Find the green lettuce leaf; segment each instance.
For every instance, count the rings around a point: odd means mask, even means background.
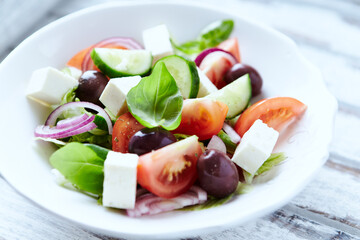
[[[287,158],[284,152],[279,152],[281,153],[272,153],[270,156],[257,171],[254,175],[251,174],[243,170],[243,174],[246,182],[250,184],[253,180],[253,178],[266,172],[270,170],[275,166],[279,164],[285,160]]]
[[[86,143],[95,144],[101,146],[105,148],[110,149],[112,148],[112,139],[111,135],[105,134],[107,135],[97,135],[90,132],[86,132],[84,133],[78,134],[61,140],[68,143],[73,142]]]
[[[186,207],[178,210],[182,211],[192,211],[208,209],[214,207],[219,206],[226,203],[230,201],[234,196],[247,193],[252,190],[252,186],[248,184],[239,182],[237,188],[234,193],[231,194],[223,198],[216,198],[212,196],[208,195],[208,200],[205,202],[201,204],[189,206]]]

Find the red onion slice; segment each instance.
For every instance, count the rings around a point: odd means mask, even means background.
[[[86,132],[91,130],[97,127],[95,123],[93,123],[95,116],[93,115],[84,121],[79,123],[79,124],[71,126],[67,128],[57,129],[53,127],[47,126],[41,125],[43,126],[38,126],[35,130],[35,136],[38,137],[60,139],[68,137]]]
[[[224,142],[216,135],[213,135],[207,146],[207,149],[211,149],[220,150],[218,151],[225,153],[225,155],[227,151],[226,150],[226,146]]]
[[[56,108],[48,117],[45,123],[45,126],[54,126],[58,117],[66,110],[79,107],[91,109],[98,112],[98,115],[102,116],[106,121],[108,128],[109,133],[111,136],[112,132],[112,128],[113,130],[111,119],[104,109],[97,105],[89,102],[80,101],[78,102],[72,102],[66,103]]]
[[[131,217],[139,217],[143,215],[151,215],[169,211],[182,208],[188,206],[202,203],[207,200],[207,193],[199,187],[193,185],[189,190],[189,191],[174,198],[168,199],[162,198],[155,195],[149,192],[137,197],[135,207],[134,209],[127,209],[127,215]]]
[[[70,118],[65,119],[57,122],[56,128],[59,129],[67,128],[71,126],[76,125],[84,121],[89,117],[88,115],[84,113],[84,114]]]
[[[112,46],[116,45],[118,46],[122,46],[128,49],[143,49],[143,46],[136,41],[132,38],[126,37],[112,37],[103,40],[97,43],[91,47],[84,57],[82,64],[82,71],[84,72],[88,70],[93,69],[94,65],[94,64],[91,58],[91,51],[95,48],[103,48]]]
[[[226,123],[223,124],[223,129],[226,134],[230,137],[231,141],[235,143],[236,144],[240,142],[241,138],[239,135],[231,126]]]
[[[197,66],[199,67],[201,63],[204,59],[206,57],[210,54],[216,52],[221,52],[225,54],[223,55],[230,59],[230,61],[234,64],[238,62],[234,55],[231,53],[222,49],[218,48],[208,48],[210,49],[206,49],[199,54],[194,61]]]

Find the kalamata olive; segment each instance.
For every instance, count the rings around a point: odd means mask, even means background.
[[[129,145],[129,149],[128,149],[130,153],[134,153],[139,155],[143,155],[144,154],[163,147],[172,143],[176,142],[176,139],[174,135],[168,131],[160,127],[155,127],[157,128],[145,128],[137,132],[130,138]]]
[[[215,197],[221,198],[227,196],[235,191],[237,187],[239,180],[238,172],[236,166],[230,159],[227,155],[217,150],[211,149],[205,151],[199,158],[197,163],[198,177],[199,183],[202,188],[209,194]]]
[[[226,73],[224,79],[227,84],[228,84],[242,76],[248,73],[251,80],[252,92],[252,96],[254,96],[258,95],[261,91],[263,81],[259,73],[252,67],[248,65],[240,63],[236,63],[238,64],[233,65],[231,69]]]
[[[104,107],[102,103],[100,102],[99,98],[108,82],[108,80],[106,76],[102,73],[97,71],[91,70],[90,70],[83,73],[80,78],[78,87],[76,91],[76,96],[82,101],[86,101],[91,102],[98,105],[102,107]]]

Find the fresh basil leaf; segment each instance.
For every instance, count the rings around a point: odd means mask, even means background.
[[[225,40],[229,37],[233,29],[234,24],[233,20],[224,20],[220,21],[217,21],[212,23],[203,29],[200,36],[200,49],[204,49],[217,46],[219,44]]]
[[[108,149],[95,144],[89,144],[88,143],[84,144],[84,145],[90,148],[102,159],[106,159],[107,155],[108,154],[110,150]]]
[[[181,114],[183,99],[174,79],[167,69],[163,62],[159,62],[154,68],[150,76],[142,78],[139,84],[131,89],[127,95],[126,99],[129,110],[132,114],[143,126],[151,128],[154,127],[161,126],[165,129],[170,130],[174,130],[179,126],[181,119]]]
[[[215,47],[229,37],[233,29],[234,24],[233,20],[224,20],[220,21],[217,21],[210,24],[203,29],[197,39],[198,40],[193,40],[186,42],[182,44],[176,44],[172,38],[171,42],[176,54],[189,59],[194,60],[197,55],[201,52],[207,48]]]
[[[171,38],[170,40],[172,45],[175,51],[176,55],[179,55],[189,60],[194,60],[195,58],[202,50],[200,47],[200,42],[195,40],[196,41],[190,41],[183,44],[178,45]]]
[[[59,171],[62,175],[79,189],[94,194],[101,195],[103,191],[103,185],[104,175],[103,171],[104,159],[98,156],[97,153],[90,148],[80,143],[70,143],[56,151],[51,155],[50,160],[51,165]]]

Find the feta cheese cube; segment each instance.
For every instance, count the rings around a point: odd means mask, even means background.
[[[197,97],[197,98],[204,97],[210,94],[211,93],[218,91],[217,87],[212,83],[210,79],[206,76],[204,72],[198,68],[197,69],[200,81],[199,84],[199,91]]]
[[[170,35],[166,25],[162,24],[145,30],[143,32],[143,40],[146,51],[147,50],[151,51],[153,56],[153,63],[154,63],[161,58],[169,55],[173,55],[174,53],[172,45],[170,39]]]
[[[130,77],[126,77],[116,78],[110,79],[110,80],[104,89],[99,99],[104,105],[113,115],[118,116],[126,112],[127,110],[126,96],[129,91],[140,82],[141,78],[140,76],[132,76]]]
[[[232,161],[249,173],[253,175],[262,165],[268,158],[271,154],[278,138],[279,134],[277,131],[269,127],[258,118],[250,128],[243,136],[240,143],[237,147],[233,156]]]
[[[52,67],[46,67],[34,71],[31,77],[27,90],[27,97],[47,106],[60,103],[62,98],[67,91],[77,86],[78,84],[78,80]]]
[[[104,163],[104,172],[103,195],[103,206],[110,207],[125,209],[131,209],[135,207],[136,194],[137,182],[137,166],[139,157],[135,154],[126,153],[126,154],[110,151],[107,156]]]

